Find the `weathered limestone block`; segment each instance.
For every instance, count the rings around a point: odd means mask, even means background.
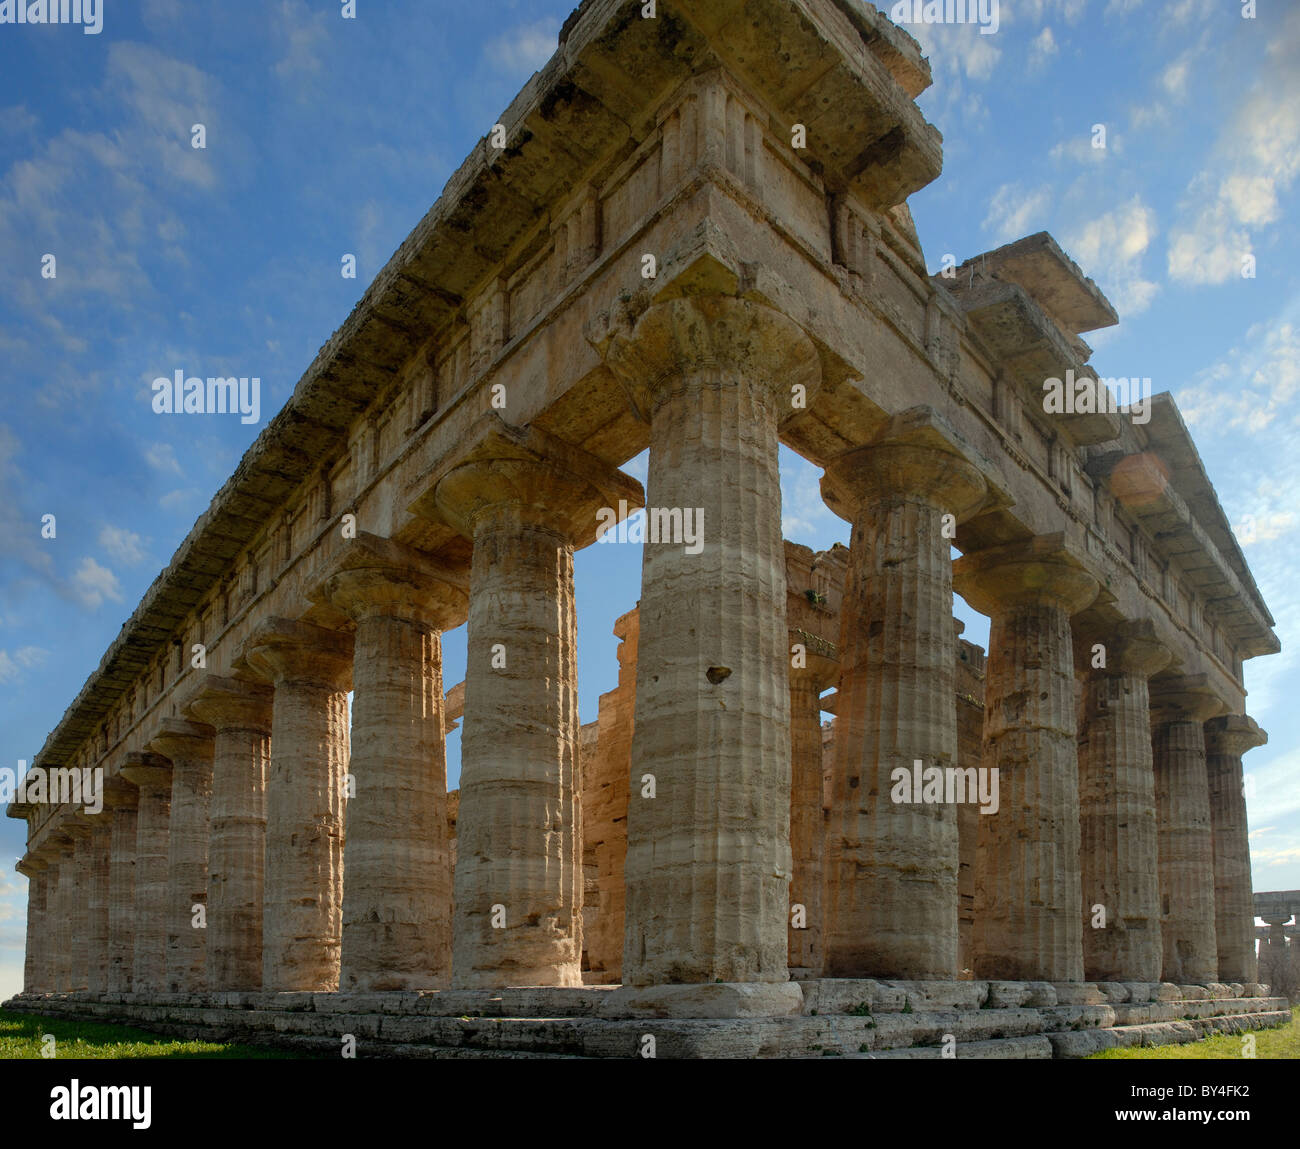
[[[648,497],[650,509],[694,509],[701,532],[699,553],[689,553],[681,539],[645,543],[632,777],[654,776],[654,798],[637,786],[629,798],[624,983],[639,986],[671,982],[785,981],[787,974],[789,880],[790,747],[785,565],[778,470],[778,424],[797,394],[813,395],[822,379],[818,351],[799,327],[781,313],[755,302],[726,296],[698,295],[658,302],[605,344],[605,358],[651,426]]]
[[[1223,704],[1200,679],[1187,677],[1152,682],[1153,745],[1159,842],[1159,872],[1162,906],[1163,978],[1179,984],[1203,984],[1218,980],[1218,947],[1215,912],[1214,858],[1203,722],[1223,710]]]
[[[572,452],[561,465],[495,432],[437,480],[433,498],[441,515],[473,543],[454,911],[453,985],[464,988],[512,985],[581,986],[581,843],[573,560],[576,542],[593,539],[601,507],[617,508],[619,498],[640,504],[640,485],[581,452]]]
[[[974,608],[992,617],[986,677],[984,769],[999,769],[1000,808],[980,818],[974,930],[975,977],[1012,980],[1078,981],[1083,975],[1080,899],[1078,773],[1075,696],[1070,616],[1093,602],[1099,585],[1055,536],[964,555],[954,566],[954,587]]]
[[[206,987],[215,991],[257,990],[262,986],[263,903],[266,835],[266,778],[269,764],[273,690],[264,684],[208,674],[185,708],[190,715],[213,728],[213,772],[208,851],[207,942],[205,960]]]
[[[123,778],[139,789],[134,884],[134,953],[132,983],[133,992],[154,994],[166,991],[166,940],[170,806],[172,771],[170,762],[156,754],[137,751],[129,753],[120,772]]]
[[[961,456],[941,420],[924,408],[898,417],[877,442],[848,453],[827,469],[822,488],[831,506],[853,522],[850,568],[842,606],[835,779],[826,853],[827,924],[826,971],[829,975],[953,979],[958,974],[958,895],[959,843],[956,807],[946,802],[893,801],[894,771],[912,771],[914,762],[944,771],[956,766],[957,732],[954,685],[956,638],[952,617],[951,531],[984,503],[987,487],[980,471]]]
[[[1154,777],[1150,730],[1148,679],[1167,665],[1172,652],[1156,639],[1150,623],[1128,623],[1104,640],[1105,667],[1092,669],[1085,690],[1085,717],[1079,752],[1082,896],[1084,977],[1099,981],[1155,981],[1161,974],[1161,936]],[[1105,928],[1091,927],[1096,905],[1104,907]]]
[[[955,697],[957,716],[957,766],[961,771],[978,770],[981,764],[984,718],[984,680],[985,652],[978,646],[959,637],[964,625],[954,618],[954,624],[958,637],[958,657],[955,666]],[[973,967],[973,932],[976,870],[980,815],[978,805],[967,803],[958,806],[957,819],[959,846],[958,898],[958,959],[959,977],[971,977]]]
[[[1219,978],[1233,983],[1257,981],[1253,897],[1242,759],[1244,752],[1266,743],[1267,735],[1246,715],[1230,715],[1211,719],[1205,726],[1207,769],[1214,857],[1216,934]]]
[[[245,641],[240,654],[250,668],[274,685],[271,755],[267,783],[267,815],[263,934],[263,988],[276,991],[329,991],[338,989],[340,951],[345,783],[348,761],[347,693],[352,667],[352,642],[349,636],[299,621],[273,618],[259,626]]]
[[[138,821],[139,789],[120,777],[105,781],[105,806],[112,811],[109,872],[108,949],[107,988],[109,993],[132,993],[134,986],[135,898],[136,863],[138,844]]]
[[[446,782],[440,634],[466,616],[467,595],[421,555],[388,540],[363,534],[349,544],[336,570],[325,581],[319,595],[344,612],[355,624],[350,772],[357,788],[349,803],[344,861],[340,987],[344,991],[403,990],[446,986],[451,972],[451,891],[448,866]]]
[[[208,873],[209,820],[212,786],[214,728],[179,718],[162,718],[158,734],[149,742],[149,749],[168,759],[173,764],[168,849],[168,885],[165,913],[166,989],[172,993],[201,992],[206,986],[205,975],[207,928],[194,926],[196,912],[202,912],[206,923]]]

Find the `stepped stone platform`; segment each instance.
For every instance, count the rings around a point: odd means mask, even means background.
[[[271,1045],[326,1055],[340,1055],[346,1035],[356,1038],[356,1056],[366,1058],[607,1058],[655,1056],[661,1058],[942,1058],[1027,1059],[1078,1058],[1107,1048],[1189,1042],[1216,1033],[1234,1033],[1283,1025],[1291,1019],[1289,1003],[1259,984],[1080,983],[816,979],[779,985],[707,984],[639,990],[616,986],[352,993],[20,994],[2,1006],[15,1012],[133,1026],[172,1037]]]

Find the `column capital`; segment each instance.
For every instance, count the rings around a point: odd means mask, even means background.
[[[792,680],[806,679],[815,683],[819,691],[833,685],[840,676],[840,666],[836,645],[823,638],[802,629],[791,627],[788,632],[790,645],[799,644],[804,645],[803,666],[791,665],[789,673]]]
[[[723,294],[692,294],[653,303],[629,325],[605,337],[600,348],[607,365],[626,390],[637,413],[648,422],[667,397],[696,383],[728,376],[761,386],[785,402],[787,416],[799,412],[790,401],[796,384],[803,387],[804,402],[810,401],[823,380],[819,351],[800,325],[777,309],[756,301]]]
[[[1172,661],[1172,651],[1157,635],[1151,620],[1124,620],[1106,633],[1095,637],[1106,649],[1106,666],[1097,672],[1105,675],[1136,674],[1149,678],[1165,669]]]
[[[1208,719],[1223,712],[1227,706],[1210,687],[1207,674],[1180,676],[1169,676],[1155,679],[1150,682],[1150,704],[1152,724],[1156,726],[1179,722],[1203,723]]]
[[[156,753],[145,751],[134,751],[127,754],[120,772],[121,776],[138,788],[142,797],[167,793],[171,785],[172,766],[169,760]]]
[[[215,733],[214,727],[182,718],[164,717],[159,721],[157,733],[147,744],[148,749],[176,763],[193,761],[210,762],[213,755],[213,741]]]
[[[827,466],[820,485],[824,501],[837,514],[851,522],[865,503],[894,495],[911,496],[954,515],[958,523],[966,520],[985,504],[989,487],[982,472],[965,457],[950,426],[930,407],[916,407],[895,417],[877,438],[838,457]]]
[[[271,618],[256,627],[241,646],[236,660],[278,687],[287,683],[321,686],[331,690],[345,690],[352,671],[352,636],[301,621],[282,618]]]
[[[1013,606],[1024,604],[1056,605],[1073,615],[1091,605],[1100,590],[1100,583],[1066,543],[1062,535],[1037,536],[1029,540],[969,553],[957,560],[953,568],[953,588],[977,611],[991,616]]]
[[[201,681],[198,687],[181,706],[182,712],[199,722],[219,731],[246,729],[266,734],[271,731],[273,687],[263,682],[223,676],[209,673]]]
[[[15,867],[16,871],[31,879],[38,872],[45,870],[48,866],[48,861],[32,853],[26,853],[18,862]]]
[[[389,539],[362,532],[346,544],[308,595],[313,601],[328,602],[344,612],[354,623],[373,616],[401,618],[425,623],[442,632],[462,623],[468,614],[468,571],[453,570],[419,551]]]
[[[1267,744],[1268,735],[1250,716],[1229,714],[1211,718],[1205,724],[1205,734],[1208,754],[1224,754],[1240,757],[1249,750]]]
[[[608,508],[618,519],[645,504],[641,483],[597,458],[534,427],[524,431],[508,426],[494,413],[477,423],[478,443],[438,472],[429,493],[411,508],[419,513],[434,513],[471,541],[483,525],[510,516],[521,524],[556,530],[578,549],[594,541],[604,524],[598,512]]]
[[[111,812],[119,809],[134,810],[138,808],[139,800],[139,788],[119,776],[105,778],[102,798],[105,810]]]

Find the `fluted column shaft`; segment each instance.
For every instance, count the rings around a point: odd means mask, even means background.
[[[196,993],[205,989],[206,927],[209,826],[213,763],[213,728],[182,719],[164,718],[149,748],[170,760],[172,770],[165,950],[167,992]],[[198,912],[203,913],[202,926],[195,924]]]
[[[984,770],[998,770],[1000,796],[998,813],[981,815],[977,853],[976,898],[973,938],[975,978],[1076,982],[1083,977],[1077,727],[1070,616],[1094,600],[1099,584],[1051,540],[1037,539],[1030,543],[963,556],[954,569],[958,592],[991,619],[985,690]]]
[[[345,858],[340,989],[353,991],[424,989],[447,985],[451,974],[452,935],[440,631],[463,616],[465,593],[422,576],[420,557],[397,554],[391,541],[366,537],[344,559],[356,565],[332,575],[323,586],[326,597],[355,621],[351,761],[357,791],[349,803]]]
[[[74,861],[74,843],[70,837],[57,842],[57,861],[51,863],[54,886],[54,942],[53,979],[55,992],[66,993],[73,989],[73,969],[72,946],[74,929],[73,916],[73,901],[77,882]]]
[[[263,684],[210,675],[187,705],[187,712],[214,729],[213,756],[207,863],[208,877],[205,982],[210,991],[256,990],[262,988],[264,875],[266,842],[266,780],[271,748],[272,690]]]
[[[28,891],[24,962],[23,991],[28,994],[43,992],[45,980],[41,942],[45,901],[47,866],[45,861],[28,856],[16,868],[28,878]]]
[[[785,562],[778,469],[778,426],[796,393],[811,396],[820,383],[819,355],[799,326],[772,308],[733,298],[703,295],[656,303],[611,345],[606,358],[651,424],[647,506],[694,511],[698,539],[689,549],[682,537],[647,541],[643,552],[641,618],[628,822],[624,984],[787,981],[791,774]]]
[[[804,905],[805,928],[790,927],[788,938],[788,966],[818,975],[822,972],[824,939],[823,862],[824,833],[821,710],[820,696],[827,680],[826,672],[810,666],[791,670],[789,683],[791,726],[791,784],[790,835],[792,866],[789,899],[791,905]]]
[[[1214,698],[1162,691],[1157,696],[1158,705],[1153,716],[1153,745],[1159,837],[1159,872],[1162,904],[1163,980],[1182,984],[1204,984],[1218,980],[1213,846],[1203,722],[1221,706]]]
[[[351,644],[343,635],[299,622],[276,620],[256,630],[243,647],[250,666],[274,683],[271,756],[267,790],[267,831],[263,933],[263,989],[337,991],[340,955],[345,776],[348,766],[347,687],[351,669]]]
[[[894,801],[896,770],[949,770],[956,765],[957,723],[954,695],[956,637],[952,619],[951,532],[944,532],[945,514],[960,523],[984,499],[985,483],[977,470],[954,453],[923,443],[887,442],[853,451],[830,467],[823,485],[853,510],[853,540],[841,614],[841,671],[830,823],[828,828],[826,972],[833,976],[952,979],[957,976],[959,839],[955,806],[943,801]],[[939,434],[927,419],[929,434]]]
[[[1267,737],[1254,721],[1244,715],[1213,718],[1205,726],[1207,771],[1214,856],[1215,890],[1215,915],[1219,980],[1246,983],[1257,981],[1253,895],[1242,757],[1245,752],[1266,742]]]
[[[134,931],[133,992],[147,994],[166,992],[166,954],[169,836],[172,770],[169,763],[157,754],[131,753],[121,771],[125,779],[139,788],[137,819],[136,862],[134,881]]]
[[[112,808],[109,873],[108,952],[107,990],[112,993],[130,992],[134,989],[135,880],[138,831],[138,793],[133,787],[125,789],[120,803]]]
[[[82,815],[73,815],[78,821],[70,825],[65,821],[65,830],[74,837],[72,872],[74,879],[70,892],[70,973],[69,988],[74,992],[88,989],[90,948],[88,936],[90,916],[91,869],[91,827]]]
[[[89,846],[89,894],[87,931],[88,951],[87,988],[93,993],[105,993],[109,987],[108,971],[109,963],[109,896],[112,814],[108,809],[94,817]]]
[[[1084,975],[1088,980],[1153,982],[1160,979],[1161,941],[1157,837],[1148,678],[1169,662],[1170,652],[1144,631],[1130,627],[1104,643],[1107,666],[1092,669],[1085,690],[1085,719],[1079,754]],[[1104,907],[1105,926],[1093,928],[1095,905]]]

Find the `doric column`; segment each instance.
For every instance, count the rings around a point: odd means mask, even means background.
[[[30,994],[44,992],[45,974],[41,949],[41,941],[44,925],[46,880],[48,865],[43,858],[29,853],[20,860],[16,867],[17,871],[28,878],[27,915],[24,958],[23,992]]]
[[[64,818],[59,827],[74,840],[71,866],[65,874],[73,879],[67,888],[69,932],[69,974],[68,989],[73,992],[87,990],[90,948],[88,938],[90,915],[90,897],[92,878],[92,829],[90,821],[83,814],[75,813]]]
[[[981,473],[958,453],[950,433],[930,410],[920,409],[897,417],[879,441],[847,453],[827,468],[822,490],[837,511],[853,522],[848,576],[841,610],[840,675],[831,812],[827,835],[827,914],[826,971],[829,976],[952,979],[957,976],[959,842],[955,806],[944,800],[923,802],[920,792],[896,801],[898,772],[911,781],[915,768],[945,772],[957,765],[957,720],[954,697],[956,638],[952,615],[952,529],[983,504],[987,487]],[[978,802],[977,786],[963,800]]]
[[[581,984],[581,836],[577,744],[579,725],[576,691],[576,626],[573,591],[574,546],[594,538],[601,507],[617,507],[619,498],[640,503],[640,485],[580,451],[561,463],[493,434],[476,454],[439,478],[433,495],[440,514],[473,542],[455,884],[453,982],[457,987]]]
[[[347,692],[352,668],[352,644],[349,636],[298,621],[274,619],[258,627],[243,644],[243,658],[253,670],[274,684],[270,769],[267,784],[267,814],[263,936],[263,988],[272,991],[337,991],[340,953],[345,778],[348,764]]]
[[[113,816],[111,808],[106,801],[100,814],[85,815],[92,825],[89,846],[89,884],[87,938],[88,949],[87,988],[94,993],[104,993],[108,991],[109,943],[109,900],[110,862]]]
[[[172,770],[169,762],[158,754],[137,751],[128,754],[120,772],[123,778],[138,788],[136,859],[134,882],[134,953],[132,983],[134,993],[151,994],[166,992],[166,929],[167,919],[169,834]]]
[[[110,844],[108,912],[108,955],[107,990],[111,993],[130,993],[134,987],[135,901],[136,859],[137,855],[139,790],[119,776],[105,783],[105,805],[112,813]]]
[[[646,541],[643,554],[641,622],[628,827],[624,984],[787,981],[791,774],[785,564],[778,469],[778,426],[800,397],[810,402],[822,378],[818,350],[795,322],[761,303],[728,296],[694,295],[656,303],[606,345],[605,358],[650,426],[648,501],[651,524],[671,513],[692,514],[695,534],[690,546],[680,537]]]
[[[180,718],[162,718],[158,732],[148,745],[150,750],[168,759],[172,765],[172,778],[169,835],[168,887],[165,908],[165,984],[168,992],[195,993],[205,989],[206,926],[195,926],[195,906],[202,906],[206,924],[209,828],[209,814],[212,785],[214,728]]]
[[[209,991],[244,991],[262,988],[263,899],[266,840],[266,779],[271,749],[272,689],[264,684],[208,674],[184,708],[189,715],[213,729],[213,765],[207,865],[208,879],[205,983]]]
[[[1099,584],[1066,549],[1059,535],[963,555],[954,566],[954,586],[969,604],[991,618],[986,678],[983,770],[998,770],[999,810],[980,817],[973,938],[975,978],[1074,982],[1083,979],[1076,703],[1070,616],[1092,603]]]
[[[1223,710],[1223,703],[1208,689],[1203,676],[1157,679],[1152,685],[1153,746],[1159,842],[1159,872],[1162,906],[1163,980],[1180,984],[1206,984],[1218,980],[1218,946],[1215,913],[1214,859],[1203,722]]]
[[[430,989],[447,986],[451,974],[452,940],[440,632],[464,621],[468,596],[423,556],[389,540],[363,534],[350,543],[319,593],[355,623],[350,771],[356,786],[348,805],[344,868],[340,989],[347,991]]]
[[[1084,974],[1087,980],[1152,982],[1161,979],[1161,939],[1156,812],[1149,706],[1148,678],[1167,666],[1172,653],[1156,637],[1150,621],[1123,624],[1101,644],[1101,655],[1093,656],[1091,643],[1080,655],[1090,672],[1085,688],[1085,720],[1079,747],[1080,811]],[[1096,905],[1104,908],[1105,928],[1092,927]],[[1101,656],[1105,665],[1092,666]]]
[[[1229,715],[1211,719],[1204,727],[1215,878],[1215,913],[1219,981],[1247,983],[1257,981],[1253,896],[1242,757],[1246,751],[1267,743],[1267,734],[1247,715]]]
[[[56,828],[47,838],[44,850],[48,862],[49,886],[47,897],[48,917],[48,933],[51,949],[49,965],[49,987],[52,992],[65,993],[71,989],[71,927],[69,903],[71,891],[75,883],[73,864],[73,840]]]

